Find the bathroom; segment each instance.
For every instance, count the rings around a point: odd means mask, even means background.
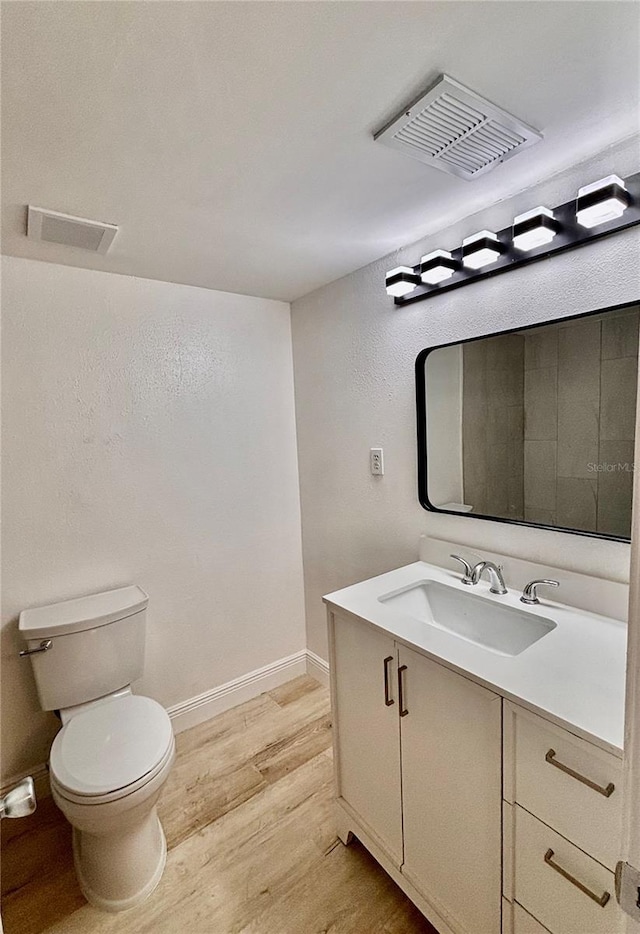
[[[527,337],[551,326],[560,347],[565,324],[599,325],[599,380],[586,365],[571,392],[579,401],[599,387],[599,425],[618,410],[634,411],[618,370],[605,406],[605,362],[624,358],[604,351],[608,325],[640,304],[640,4],[633,2],[7,2],[2,4],[2,796],[30,776],[37,808],[16,820],[2,820],[2,921],[5,934],[595,934],[640,931],[640,657],[638,518],[631,519],[632,469],[607,473],[601,463],[631,464],[635,432],[599,437],[588,474],[555,473],[536,488],[557,485],[565,500],[527,500],[527,469],[520,472],[521,494],[485,452],[483,482],[454,447],[463,435],[438,408],[438,387],[429,392],[436,347],[460,347],[458,360],[481,341],[511,332],[523,346],[517,400],[499,396],[468,427],[476,440],[503,424],[502,408],[521,408],[521,444],[552,444],[560,464],[561,392],[550,402],[544,375],[526,366]],[[142,675],[112,685],[154,702],[167,778],[156,806],[167,847],[160,875],[124,911],[85,898],[73,853],[73,829],[52,796],[53,742],[84,712],[62,722],[38,694],[38,676],[72,634],[52,636],[53,650],[20,657],[47,639],[28,635],[36,609],[128,589],[125,618],[136,619],[145,638]],[[399,730],[409,735],[420,703],[411,653],[474,688],[476,718],[486,709],[486,733],[450,699],[437,710],[452,712],[439,738],[452,756],[436,779],[428,756],[418,757],[421,813],[440,801],[443,821],[461,813],[474,829],[475,849],[459,831],[420,832],[420,852],[441,893],[407,871],[411,820],[388,847],[363,809],[337,801],[350,748],[357,776],[388,792],[397,763]],[[529,137],[521,149],[471,180],[385,144],[384,131],[444,76],[516,120]],[[417,583],[410,570],[473,603],[516,610],[556,626],[513,657],[441,632],[432,648],[357,604],[365,581],[388,622],[396,612],[388,598]],[[341,641],[362,627],[392,641],[375,665],[377,715],[367,719],[380,732],[387,716],[397,752],[383,754],[381,732],[347,748],[339,663]],[[473,273],[459,269],[462,244],[481,230],[510,239],[515,218],[543,205],[554,215],[545,255],[510,249]],[[518,798],[536,785],[508,781],[508,745],[521,730],[546,727],[540,788],[549,775],[580,807],[565,800],[558,815]],[[552,654],[566,621],[593,628],[603,665],[584,704],[564,674],[591,671],[578,648]],[[623,209],[618,219],[589,229],[574,223],[579,189],[615,175]],[[534,820],[551,832],[531,877],[513,854]],[[560,710],[495,675],[531,660],[530,687],[552,685]],[[454,803],[456,749],[483,742],[463,767],[466,785],[485,790],[483,802]],[[488,566],[473,586],[453,555],[498,566],[508,591],[502,598]],[[420,278],[422,257],[459,264],[451,279],[432,286]],[[523,588],[536,577],[560,581],[538,591],[540,606],[520,604]],[[546,407],[532,436],[527,391],[537,385]],[[587,723],[601,696],[615,707],[615,725]],[[128,660],[128,652],[85,656],[100,671]],[[606,482],[620,481],[616,510],[599,509]],[[607,797],[553,766],[566,763],[607,791]],[[584,834],[562,825],[563,814],[589,814]],[[585,437],[584,422],[565,418],[572,445]],[[465,871],[446,862],[447,854],[469,853]],[[481,883],[491,888],[491,907],[483,915]],[[399,267],[402,295],[384,280]],[[615,833],[601,809],[617,807]],[[625,447],[600,457],[600,441]],[[487,457],[496,469],[490,504]],[[602,906],[553,867],[581,882]]]

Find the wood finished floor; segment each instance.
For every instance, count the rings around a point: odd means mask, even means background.
[[[347,848],[337,840],[332,818],[332,772],[329,699],[327,690],[305,675],[177,736],[177,759],[161,800],[160,813],[169,848],[165,875],[152,897],[138,908],[113,916],[89,907],[78,889],[72,863],[70,828],[49,797],[42,800],[35,815],[22,820],[2,821],[2,915],[6,934],[292,934],[433,934],[437,933],[357,841]]]

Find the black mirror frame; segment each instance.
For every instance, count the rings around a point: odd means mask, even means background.
[[[501,331],[491,332],[423,349],[415,360],[418,461],[418,499],[424,509],[443,515],[449,515],[467,519],[480,519],[514,525],[568,533],[582,536],[626,543],[630,542],[631,538],[546,524],[476,513],[462,513],[451,510],[440,509],[432,504],[428,496],[428,474],[425,364],[430,353],[443,348],[465,344],[495,336],[534,329],[563,321],[577,320],[610,311],[620,310],[640,305],[640,298],[636,300],[560,318],[554,318],[530,325],[521,325]]]

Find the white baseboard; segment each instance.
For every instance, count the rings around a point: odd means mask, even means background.
[[[280,685],[298,676],[307,673],[323,685],[329,685],[329,667],[327,662],[309,650],[302,650],[292,655],[280,659],[262,668],[255,670],[208,691],[168,708],[175,734],[182,732]],[[46,764],[37,765],[27,773],[14,776],[3,783],[0,793],[6,793],[28,774],[33,777],[36,788],[36,797],[44,797],[50,794],[48,771]]]
[[[328,687],[329,681],[329,663],[313,652],[307,649],[306,654],[306,670],[309,675],[313,677],[323,685]]]
[[[307,672],[307,650],[302,650],[292,655],[278,660],[262,668],[255,670],[217,687],[209,691],[168,708],[168,712],[176,734],[203,722],[231,708],[243,703],[292,679]]]

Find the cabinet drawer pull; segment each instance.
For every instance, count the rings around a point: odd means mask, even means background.
[[[610,899],[610,893],[606,891],[600,896],[597,895],[557,863],[553,861],[554,852],[552,849],[548,849],[544,857],[544,861],[548,865],[595,902],[601,907],[605,907]]]
[[[555,759],[556,753],[554,749],[549,749],[545,756],[545,761],[570,776],[607,798],[611,796],[615,789],[615,785],[611,783],[604,787],[594,782]]]
[[[409,713],[408,709],[404,707],[403,686],[403,672],[407,670],[407,665],[403,665],[398,668],[398,681],[399,703],[400,708],[399,713],[399,717],[404,717]]]
[[[384,685],[385,705],[390,706],[395,703],[394,699],[389,696],[389,671],[388,666],[390,662],[393,662],[393,656],[389,656],[384,659],[383,667],[384,669]]]

